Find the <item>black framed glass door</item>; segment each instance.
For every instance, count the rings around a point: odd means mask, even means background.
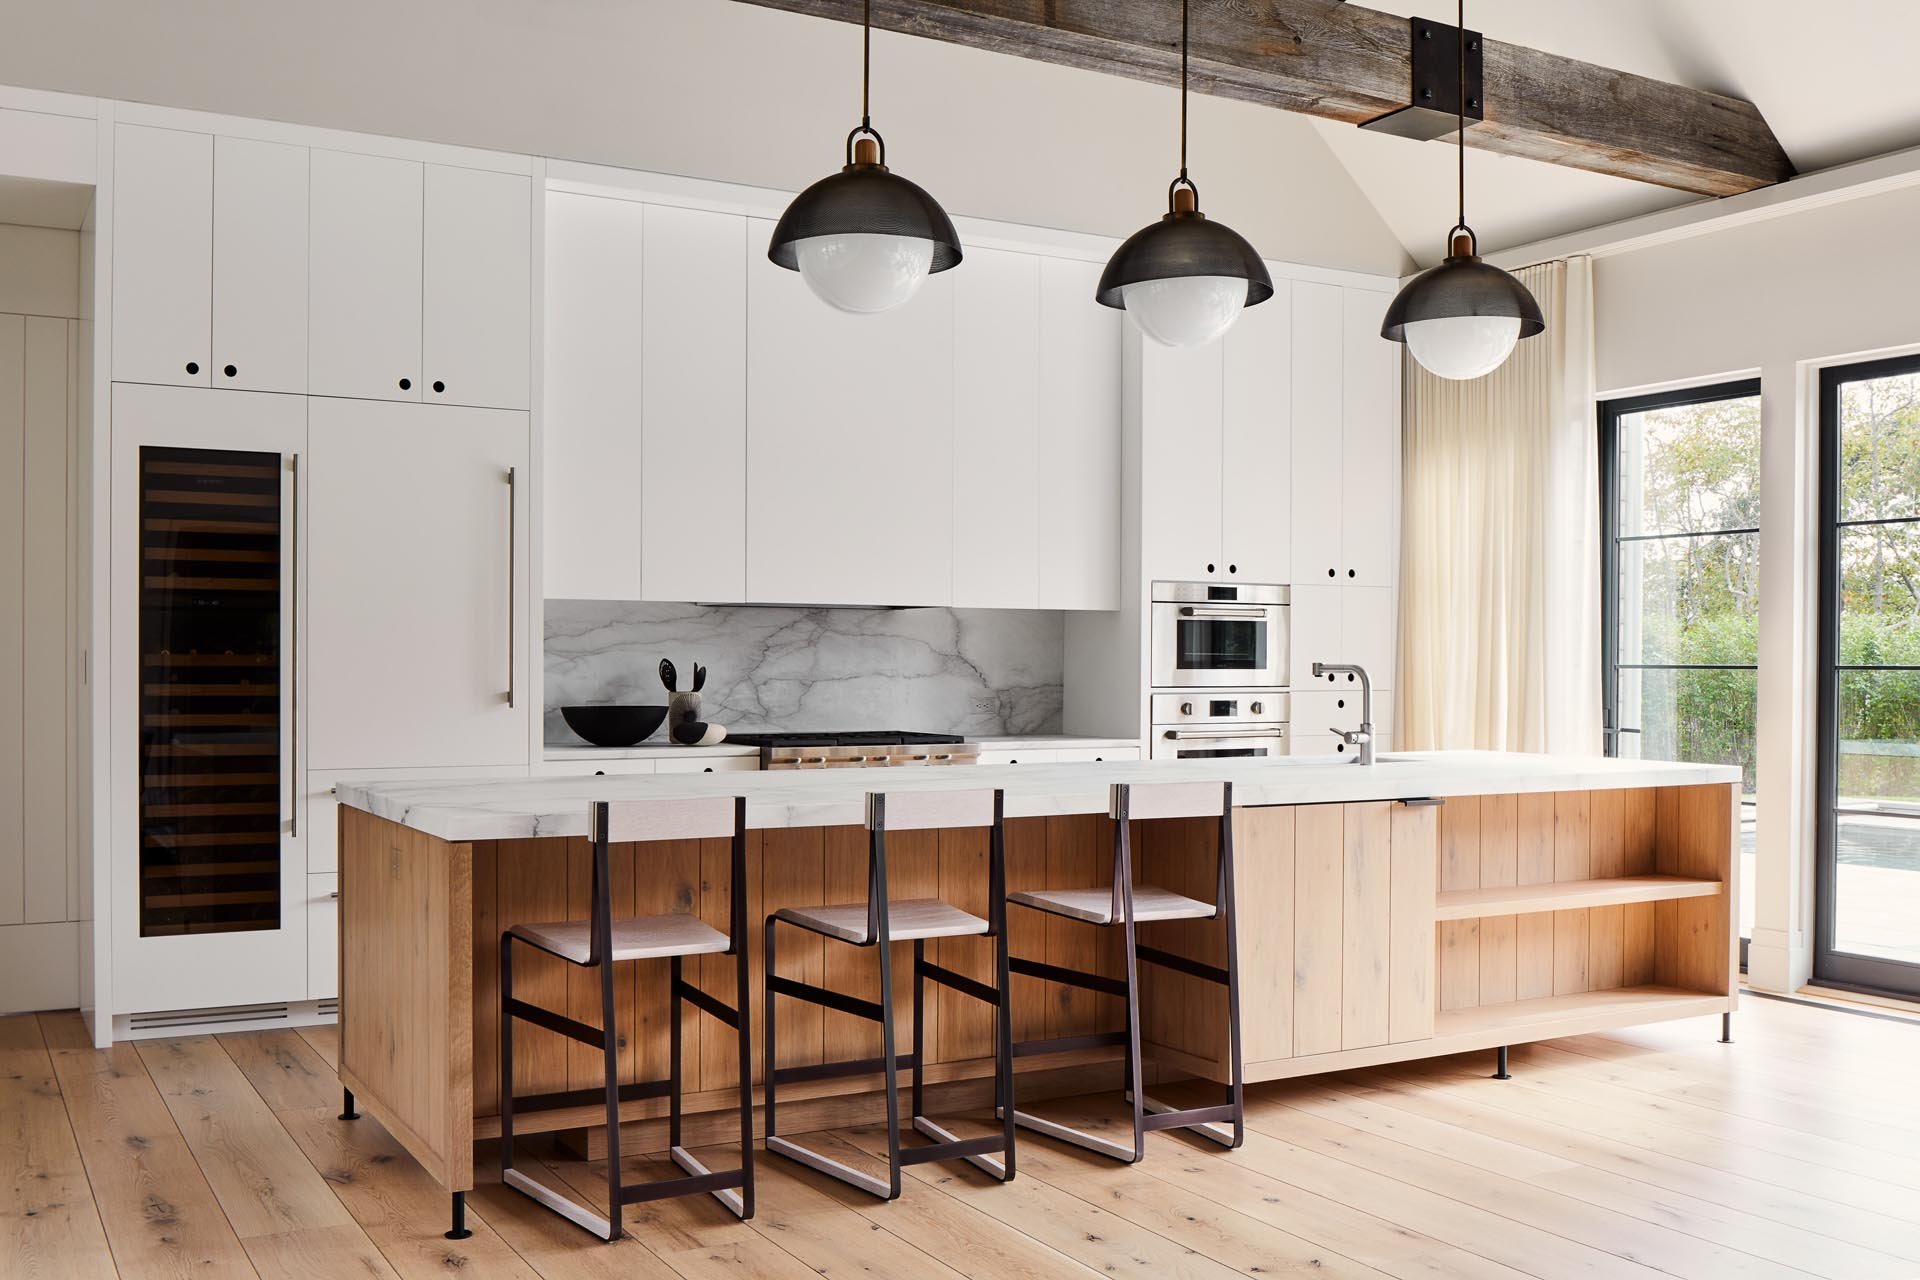
[[[1832,368],[1821,371],[1821,469],[1817,867],[1815,979],[1833,985],[1920,996],[1920,355]]]
[[[1606,753],[1618,757],[1732,764],[1742,769],[1740,925],[1743,951],[1752,926],[1757,785],[1756,738],[1758,673],[1760,381],[1751,379],[1602,402],[1600,411],[1603,689]]]

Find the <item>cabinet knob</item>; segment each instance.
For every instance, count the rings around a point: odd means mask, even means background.
[[[399,388],[403,390],[409,390],[412,385],[411,379],[407,377],[401,377],[398,382]]]
[[[1347,572],[1347,575],[1350,579],[1356,577],[1356,571],[1350,568]]]
[[[709,766],[703,769],[703,773],[710,773],[714,772],[713,767]]]
[[[1337,699],[1336,704],[1337,708],[1344,709],[1345,704],[1344,699]]]
[[[1206,565],[1206,571],[1210,574],[1215,572],[1215,565],[1211,563]]]
[[[1337,577],[1337,571],[1331,567],[1328,571],[1328,575],[1331,579]]]
[[[1228,572],[1231,574],[1237,574],[1237,565],[1229,563]]]
[[[224,376],[231,378],[237,376],[237,367],[232,364],[226,364],[223,369]]]
[[[198,361],[188,361],[185,365],[185,370],[190,376],[198,373],[200,367]]]
[[[437,380],[432,383],[432,390],[436,393],[443,393],[445,390],[445,384],[442,380]]]

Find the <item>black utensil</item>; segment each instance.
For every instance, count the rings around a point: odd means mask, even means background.
[[[696,663],[694,667],[694,674],[692,686],[692,691],[699,692],[703,689],[707,674],[707,669]]]
[[[664,686],[669,693],[677,693],[677,672],[672,660],[663,658],[659,665],[660,678]]]

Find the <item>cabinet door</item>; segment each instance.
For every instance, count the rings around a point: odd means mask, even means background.
[[[1343,359],[1346,325],[1343,291],[1340,286],[1295,282],[1292,291],[1292,419],[1291,423],[1292,579],[1295,583],[1331,584],[1345,580],[1342,562],[1342,431]]]
[[[508,478],[526,479],[527,416],[518,412],[316,399],[310,400],[309,639],[311,767],[319,769],[526,764],[528,745],[526,507]]]
[[[1193,581],[1227,576],[1222,556],[1221,522],[1223,346],[1219,341],[1194,349],[1171,349],[1128,333],[1129,355],[1138,354],[1142,472],[1142,562],[1149,580]]]
[[[1335,586],[1317,583],[1303,583],[1292,586],[1289,611],[1290,643],[1290,686],[1295,692],[1330,686],[1326,676],[1316,680],[1310,674],[1314,662],[1346,662],[1350,657],[1343,642],[1341,589]]]
[[[742,216],[651,205],[645,211],[641,416],[643,447],[640,513],[641,599],[670,601],[737,602],[746,599],[747,367],[747,220]],[[627,387],[622,404],[631,405],[632,388]]]
[[[772,223],[754,219],[748,232],[748,479],[748,598],[760,602],[926,606],[950,604],[952,596],[953,273],[932,275],[912,301],[883,317],[844,314],[815,299],[799,277],[764,258]]]
[[[528,176],[429,164],[425,168],[422,317],[420,370],[426,384],[421,398],[434,403],[525,409],[529,406],[530,343],[531,185]]]
[[[224,137],[215,140],[213,180],[213,381],[216,387],[302,393],[307,387],[308,153],[305,147]]]
[[[211,135],[123,124],[115,129],[112,355],[113,381],[209,386],[212,293],[213,141]]]
[[[1399,480],[1399,346],[1379,336],[1380,316],[1389,300],[1385,294],[1348,288],[1344,292],[1345,337],[1342,412],[1342,546],[1341,581],[1376,587],[1390,587],[1397,528]]]
[[[1362,587],[1341,588],[1341,650],[1346,656],[1342,660],[1363,665],[1378,690],[1394,688],[1397,642],[1394,626],[1393,593],[1389,587]]]
[[[417,162],[315,149],[310,153],[309,390],[317,395],[396,400],[420,400],[423,166]]]
[[[1102,268],[1100,263],[1044,257],[1040,263],[1038,471],[1041,487],[1039,503],[1039,606],[1050,609],[1114,610],[1119,607],[1122,398],[1122,312],[1090,303]]]
[[[1052,495],[1043,493],[1043,469],[1036,445],[1041,426],[1039,384],[1043,331],[1040,324],[1040,259],[1034,255],[988,249],[971,250],[954,286],[955,411],[952,438],[954,505],[953,604],[958,607],[1033,609],[1039,605],[1040,507]]]
[[[334,999],[338,994],[338,907],[337,876],[333,874],[317,874],[308,876],[309,888],[307,899],[308,973],[307,998],[314,1000]]]
[[[1246,310],[1222,341],[1223,376],[1222,443],[1222,552],[1228,577],[1258,583],[1285,583],[1291,581],[1291,324],[1290,280],[1277,279],[1276,294],[1266,302]]]
[[[635,399],[643,393],[643,236],[646,208],[638,202],[550,192],[546,205],[543,472],[543,590],[550,599],[642,599],[642,502],[634,498],[643,470],[643,437],[634,420]]]

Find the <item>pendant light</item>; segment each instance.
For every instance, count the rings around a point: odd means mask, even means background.
[[[953,268],[962,260],[957,232],[939,203],[921,187],[888,170],[884,142],[870,122],[871,0],[863,7],[863,78],[861,122],[847,137],[844,169],[809,186],[791,202],[774,229],[768,255],[776,265],[799,272],[816,297],[843,311],[868,314],[889,311],[911,299],[929,274]]]
[[[1244,307],[1266,301],[1274,292],[1269,274],[1254,247],[1224,224],[1207,219],[1198,209],[1198,190],[1187,173],[1188,0],[1181,0],[1181,71],[1180,170],[1168,189],[1168,213],[1126,240],[1109,261],[1099,282],[1096,299],[1102,305],[1125,309],[1142,333],[1167,347],[1194,347],[1213,341],[1230,329]]]
[[[1507,359],[1519,339],[1541,333],[1546,326],[1537,302],[1519,279],[1478,257],[1474,234],[1465,222],[1465,152],[1466,42],[1463,0],[1458,0],[1458,37],[1461,64],[1457,142],[1458,162],[1458,220],[1449,233],[1449,254],[1442,263],[1418,275],[1399,291],[1387,310],[1381,333],[1384,338],[1406,343],[1415,361],[1434,375],[1453,380],[1470,380],[1489,374]]]

